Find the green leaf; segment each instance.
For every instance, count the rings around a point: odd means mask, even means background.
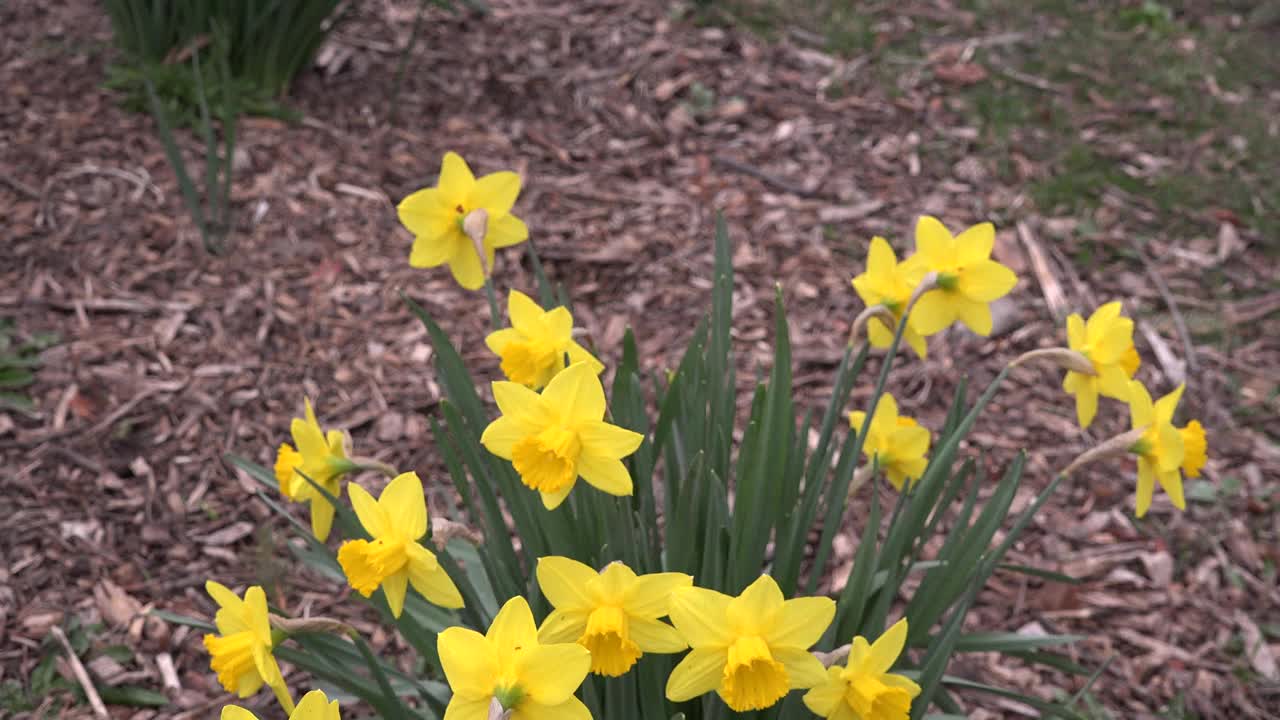
[[[139,707],[162,707],[169,704],[169,699],[162,693],[136,686],[97,686],[97,692],[105,704]]]

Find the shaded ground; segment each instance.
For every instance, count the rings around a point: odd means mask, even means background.
[[[1116,14],[1086,3],[1023,12],[1014,3],[875,3],[845,17],[817,5],[716,5],[710,11],[623,0],[587,3],[497,3],[489,16],[434,14],[401,98],[398,123],[386,124],[386,94],[417,3],[360,6],[332,42],[345,61],[303,77],[292,98],[304,122],[247,121],[234,193],[240,221],[232,255],[206,257],[186,218],[149,118],[125,113],[101,86],[101,65],[112,57],[109,25],[92,2],[0,6],[0,83],[0,211],[5,221],[0,314],[15,319],[18,337],[54,331],[62,343],[42,353],[32,411],[0,411],[0,712],[85,713],[59,681],[48,628],[79,618],[94,671],[108,684],[162,690],[168,664],[183,717],[207,717],[225,700],[192,633],[137,614],[151,606],[207,616],[204,579],[269,582],[290,611],[319,613],[343,604],[345,589],[310,585],[277,561],[288,534],[220,459],[229,450],[267,462],[307,394],[325,421],[351,430],[360,451],[428,476],[438,464],[424,420],[438,399],[425,335],[397,298],[401,290],[428,306],[479,366],[494,365],[480,342],[488,315],[482,296],[461,292],[444,271],[412,271],[392,203],[432,179],[444,149],[457,149],[481,172],[515,166],[527,179],[519,205],[553,274],[571,286],[579,316],[610,361],[630,323],[652,368],[669,367],[707,303],[712,212],[724,210],[738,243],[737,348],[749,368],[768,363],[772,283],[782,284],[792,315],[799,391],[820,400],[859,304],[848,285],[875,233],[905,250],[915,215],[933,212],[954,228],[991,218],[1001,230],[995,253],[1023,278],[988,340],[953,332],[932,345],[928,362],[905,361],[891,381],[905,411],[936,427],[960,375],[982,384],[1019,351],[1061,343],[1060,316],[1117,297],[1138,320],[1143,379],[1160,394],[1187,376],[1186,413],[1210,427],[1211,461],[1185,515],[1160,499],[1144,523],[1131,520],[1133,467],[1118,462],[1076,479],[1016,550],[1014,560],[1082,577],[1074,587],[996,576],[973,619],[974,628],[1083,633],[1072,659],[1094,667],[1114,658],[1082,701],[1102,716],[1265,717],[1280,712],[1274,662],[1280,623],[1277,585],[1280,358],[1276,154],[1280,139],[1274,17],[1129,2]],[[1053,374],[1020,370],[972,438],[996,470],[1021,446],[1032,452],[1024,501],[1076,453],[1123,426],[1124,408],[1108,404],[1092,438],[1080,434]],[[1051,697],[1080,683],[971,655],[952,670]],[[499,260],[503,285],[533,287],[517,252]],[[975,716],[1016,716],[1023,709],[974,697]],[[851,542],[842,546],[832,583],[847,575]]]

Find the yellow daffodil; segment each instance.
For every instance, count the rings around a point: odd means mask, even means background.
[[[808,649],[821,638],[834,617],[835,603],[826,597],[808,597],[785,600],[775,580],[764,574],[735,598],[712,590],[693,587],[676,589],[672,594],[669,617],[692,649],[671,672],[666,689],[667,699],[679,703],[714,690],[731,709],[740,712],[771,707],[791,689],[815,687],[825,679],[825,668]]]
[[[485,282],[485,267],[493,267],[495,249],[515,245],[528,239],[528,230],[524,222],[510,212],[521,189],[521,176],[509,171],[497,172],[476,179],[465,161],[454,152],[447,152],[444,156],[437,186],[417,191],[405,198],[398,206],[399,221],[416,236],[410,256],[410,266],[425,268],[448,264],[455,279],[462,287],[472,290],[480,288]],[[482,228],[485,257],[483,267],[475,244],[463,228],[469,216],[483,218],[476,226]]]
[[[214,617],[218,633],[204,635],[203,643],[211,658],[211,667],[226,690],[246,699],[256,693],[264,683],[270,687],[286,711],[293,711],[294,705],[277,663],[272,654],[273,641],[265,593],[260,586],[251,586],[242,599],[224,586],[214,581],[207,581],[206,590],[219,607]]]
[[[1201,471],[1207,461],[1207,443],[1204,429],[1198,421],[1192,420],[1185,426],[1178,429],[1184,444],[1184,457],[1181,468],[1188,477],[1195,478],[1200,477]]]
[[[1130,381],[1128,401],[1133,429],[1146,428],[1142,437],[1130,450],[1138,456],[1138,469],[1136,515],[1139,519],[1145,515],[1151,503],[1156,481],[1165,490],[1174,506],[1181,510],[1186,510],[1180,470],[1187,455],[1182,433],[1171,423],[1178,402],[1184,390],[1183,384],[1153,404],[1149,393],[1140,381]],[[1203,441],[1203,430],[1199,435]]]
[[[929,431],[911,418],[899,415],[898,405],[892,394],[885,393],[878,402],[863,444],[863,453],[870,460],[878,462],[879,468],[885,472],[891,484],[898,490],[902,490],[905,481],[919,479],[927,465],[926,456],[931,440]],[[866,417],[866,412],[854,410],[849,416],[851,428],[855,431],[860,431]]]
[[[983,223],[969,228],[955,238],[938,219],[923,215],[916,225],[916,253],[905,263],[910,284],[914,287],[930,272],[937,273],[937,288],[924,293],[917,302],[911,317],[912,326],[925,336],[940,332],[958,320],[979,336],[990,335],[992,324],[989,303],[1009,293],[1018,281],[1015,274],[1006,267],[990,259],[996,233],[991,223]]]
[[[598,376],[605,367],[572,337],[573,319],[567,307],[558,307],[546,312],[525,294],[512,289],[509,296],[508,309],[511,326],[491,333],[486,337],[486,344],[501,360],[501,369],[508,379],[536,390],[543,387],[570,363],[586,362]]]
[[[1068,341],[1070,349],[1083,355],[1093,367],[1095,375],[1072,371],[1067,371],[1062,388],[1076,397],[1076,406],[1078,421],[1082,429],[1088,428],[1096,414],[1099,394],[1118,400],[1127,400],[1130,379],[1136,371],[1140,361],[1132,340],[1134,325],[1132,320],[1121,316],[1121,303],[1117,301],[1106,304],[1096,310],[1086,323],[1079,314],[1071,314],[1067,320]]]
[[[859,296],[867,306],[884,305],[899,323],[915,287],[908,279],[906,264],[899,264],[892,248],[883,237],[874,237],[869,248],[866,271],[852,280],[852,285]],[[867,326],[868,339],[873,347],[886,348],[890,346],[895,330],[878,318],[871,318]],[[927,357],[927,341],[909,322],[903,333],[903,340],[922,358]]]
[[[329,701],[323,691],[314,690],[304,695],[295,708],[289,715],[289,720],[340,720],[338,701]],[[243,708],[236,706],[225,706],[221,713],[220,720],[259,720],[254,714]]]
[[[632,494],[632,479],[621,459],[634,452],[644,438],[638,433],[604,422],[606,403],[603,388],[591,365],[579,361],[557,374],[540,394],[518,383],[510,382],[493,382],[494,397],[502,415],[486,428],[481,438],[482,445],[497,456],[511,461],[525,485],[540,492],[545,508],[554,509],[563,502],[580,476],[588,483],[609,494],[624,496]]]
[[[668,614],[670,597],[675,588],[692,586],[692,577],[681,573],[661,573],[638,576],[622,562],[613,562],[598,573],[589,566],[565,557],[549,556],[539,558],[536,573],[540,588],[555,609],[544,621],[539,632],[539,640],[544,643],[577,642],[591,651],[592,672],[611,677],[620,676],[627,672],[644,653],[674,653],[685,649],[687,645],[676,630],[657,619]]]
[[[908,628],[905,617],[893,625],[871,645],[863,636],[854,637],[845,667],[833,666],[828,668],[825,682],[806,693],[804,700],[807,707],[816,714],[830,720],[908,720],[912,699],[921,693],[921,688],[913,681],[901,675],[887,673],[904,649]]]
[[[338,560],[351,586],[367,598],[381,585],[393,615],[400,618],[409,583],[430,602],[445,608],[463,607],[463,600],[455,584],[438,562],[436,555],[417,542],[427,531],[428,517],[423,488],[416,472],[400,474],[390,482],[377,500],[358,484],[350,484],[349,493],[353,508],[365,530],[374,538],[371,542],[362,539],[346,541],[339,549]]]
[[[491,706],[495,698],[511,720],[591,720],[590,711],[573,695],[589,673],[591,662],[590,651],[575,642],[542,644],[529,607],[524,597],[516,596],[506,602],[484,635],[468,628],[451,627],[438,634],[438,649],[442,667],[454,694],[444,714],[448,720],[488,720]]]
[[[285,443],[278,450],[274,471],[282,495],[293,501],[310,503],[312,529],[316,538],[323,542],[329,534],[334,514],[334,506],[305,479],[303,475],[335,497],[340,495],[340,478],[357,467],[347,457],[344,433],[332,429],[326,434],[319,425],[309,399],[305,403],[305,419],[293,418],[291,426],[291,434],[297,448]]]

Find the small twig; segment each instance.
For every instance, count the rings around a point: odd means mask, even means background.
[[[826,194],[813,190],[808,190],[760,170],[755,167],[721,155],[714,155],[713,163],[726,169],[756,178],[777,190],[802,197],[814,199],[826,199]]]
[[[63,647],[67,654],[69,663],[78,682],[81,686],[93,710],[95,716],[99,718],[110,718],[107,710],[92,681],[65,634],[60,627],[55,625],[50,628],[50,631]]]
[[[1040,286],[1047,305],[1055,320],[1061,320],[1067,308],[1067,302],[1061,285],[1052,271],[1044,251],[1028,226],[1025,222],[1019,221],[1016,225],[1017,233],[1027,252],[1034,273]]]
[[[1184,319],[1168,286],[1153,264],[1148,258],[1139,243],[1136,239],[1131,241],[1131,246],[1143,264],[1146,271],[1152,280],[1170,311],[1177,331],[1183,344],[1186,355],[1185,362],[1188,374],[1193,376],[1196,372],[1195,353],[1190,334]]]

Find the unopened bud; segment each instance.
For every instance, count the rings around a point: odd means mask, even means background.
[[[323,633],[352,636],[356,635],[357,631],[349,625],[335,619],[324,617],[288,618],[273,614],[269,614],[270,625],[274,628],[287,634],[304,633]]]
[[[484,241],[487,233],[488,213],[483,207],[469,212],[462,221],[462,228],[464,233],[472,242],[478,254],[486,277],[490,275],[491,270],[489,266]]]
[[[1016,367],[1030,361],[1042,359],[1049,360],[1061,368],[1069,371],[1091,376],[1096,376],[1097,372],[1092,362],[1080,352],[1066,348],[1057,347],[1034,350],[1024,353],[1008,364],[1010,368]]]
[[[840,663],[848,658],[851,648],[851,644],[846,644],[829,652],[814,651],[813,654],[825,667],[829,668]]]
[[[513,714],[513,710],[505,709],[497,697],[493,697],[491,701],[488,712],[487,720],[509,720]]]
[[[880,319],[890,331],[896,330],[897,319],[891,310],[884,305],[875,305],[865,308],[855,319],[850,330],[850,344],[854,343],[863,333],[868,322],[873,318]]]
[[[431,540],[440,550],[444,549],[449,540],[455,537],[460,537],[476,545],[482,544],[484,539],[483,535],[479,530],[458,522],[444,518],[432,517],[431,522]]]
[[[1079,455],[1073,462],[1060,472],[1061,475],[1067,475],[1089,463],[1121,456],[1129,453],[1134,445],[1140,441],[1148,428],[1143,426],[1111,438]]]

